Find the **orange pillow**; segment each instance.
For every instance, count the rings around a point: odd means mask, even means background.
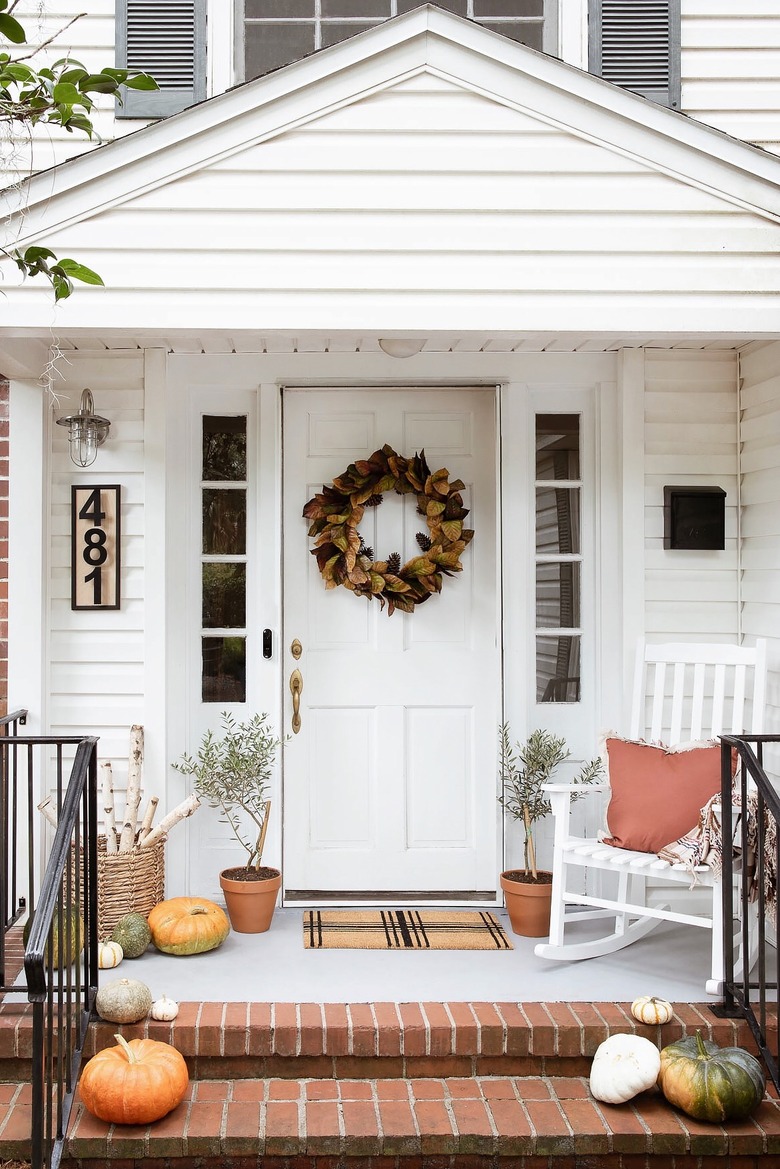
[[[605,741],[608,776],[611,792],[607,813],[607,832],[603,841],[613,846],[637,851],[654,853],[685,834],[698,824],[700,809],[721,789],[721,747],[715,740],[697,744],[683,744],[673,748],[609,737]]]

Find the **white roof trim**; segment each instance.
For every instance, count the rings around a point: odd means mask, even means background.
[[[24,215],[23,236],[13,219],[7,224],[17,247],[161,185],[426,70],[644,164],[762,216],[780,222],[780,159],[563,63],[428,4],[359,35],[54,168],[5,193],[7,210]]]

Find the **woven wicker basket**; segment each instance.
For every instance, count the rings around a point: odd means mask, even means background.
[[[117,922],[127,913],[138,912],[146,916],[164,897],[164,838],[147,849],[138,849],[129,853],[107,855],[105,848],[105,838],[101,836],[98,840],[98,931],[100,939],[109,936]]]

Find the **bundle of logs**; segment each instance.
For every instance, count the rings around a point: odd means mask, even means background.
[[[144,747],[144,731],[141,725],[133,725],[131,729],[124,819],[120,828],[116,821],[112,766],[110,761],[100,762],[103,821],[107,855],[121,854],[151,847],[163,839],[174,826],[194,813],[200,805],[200,799],[193,793],[170,812],[154,827],[153,822],[159,801],[157,797],[150,797],[140,822],[138,816],[141,801]],[[57,826],[56,806],[49,795],[37,807],[53,827]]]

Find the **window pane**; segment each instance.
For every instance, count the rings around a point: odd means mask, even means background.
[[[315,23],[288,24],[269,22],[260,24],[245,24],[245,79],[249,80],[311,54],[315,47]]]
[[[579,488],[536,487],[536,554],[576,554],[580,553]]]
[[[390,0],[322,0],[321,13],[323,18],[340,18],[349,17],[376,18],[381,19],[390,17]]]
[[[231,563],[210,563],[202,565],[202,628],[244,628],[246,624],[246,565]]]
[[[205,488],[203,492],[203,532],[202,551],[206,554],[240,555],[246,552],[246,490]]]
[[[202,478],[207,481],[245,481],[247,476],[247,467],[246,416],[231,417],[203,416],[203,471]]]
[[[536,479],[563,479],[576,480],[580,478],[579,438],[580,422],[579,415],[552,414],[554,415],[536,415]]]
[[[479,20],[489,17],[536,17],[541,18],[543,14],[543,0],[474,0],[474,17]]]
[[[315,13],[315,0],[245,0],[244,14],[246,19],[291,18],[303,18],[314,19]]]
[[[523,44],[535,50],[542,51],[543,41],[543,28],[542,23],[517,23],[510,21],[496,23],[481,19],[480,24],[487,29]]]
[[[536,623],[538,628],[578,628],[580,624],[580,564],[576,562],[564,563],[536,563]]]
[[[202,639],[202,702],[246,702],[246,639],[242,637],[208,638]]]
[[[325,48],[348,39],[369,28],[374,27],[374,23],[347,23],[323,22],[321,32],[322,47]]]
[[[436,6],[458,15],[467,16],[467,0],[436,0]],[[397,13],[400,15],[420,6],[420,0],[398,0],[397,7]]]
[[[536,661],[537,691],[535,700],[539,703],[551,702],[566,703],[574,703],[580,701],[580,638],[563,636],[558,638],[544,637],[537,638]]]

